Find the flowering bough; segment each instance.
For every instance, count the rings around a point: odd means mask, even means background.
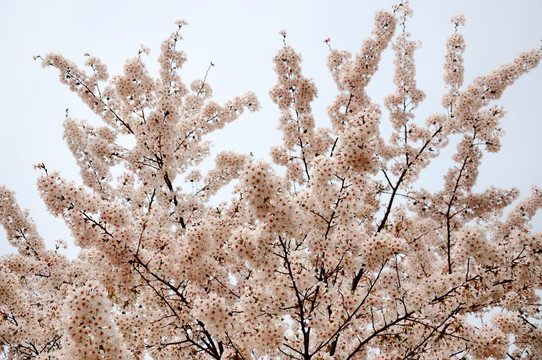
[[[529,221],[542,205],[542,190],[538,188],[503,216],[503,212],[518,196],[518,191],[492,188],[477,194],[473,190],[484,151],[499,151],[501,108],[492,104],[518,77],[537,66],[542,56],[540,48],[522,53],[514,61],[463,85],[463,17],[452,18],[455,30],[447,42],[444,76],[448,89],[441,100],[445,111],[429,116],[424,124],[414,121],[414,111],[425,96],[416,86],[414,52],[418,45],[405,29],[412,12],[406,2],[376,14],[374,30],[356,55],[331,48],[327,63],[339,93],[329,108],[330,128],[316,128],[311,103],[318,93],[313,82],[302,74],[300,56],[286,41],[273,60],[278,81],[269,93],[281,112],[279,125],[284,143],[270,150],[273,163],[226,151],[217,156],[215,168],[203,175],[196,168],[210,152],[204,136],[237,119],[244,111],[256,111],[260,105],[251,92],[222,104],[211,101],[212,91],[206,79],[185,85],[178,74],[187,57],[178,47],[184,22],[161,46],[159,78],[151,78],[140,55],[126,62],[123,74],[110,78],[101,60],[88,56],[87,72],[56,53],[41,58],[43,65],[58,68],[61,80],[104,122],[101,128],[67,116],[64,136],[81,170],[82,185],[69,182],[42,164],[38,187],[49,212],[64,219],[81,251],[75,261],[46,248],[27,212],[20,209],[11,191],[0,187],[0,219],[17,253],[0,257],[0,339],[3,355],[11,359],[169,359],[176,358],[199,359],[542,359],[540,316],[542,234],[531,231]],[[432,193],[416,187],[416,179],[453,137],[460,139],[442,190]],[[365,91],[388,45],[395,53],[395,92],[384,99],[385,114]],[[208,199],[232,181],[237,184],[230,202],[210,206]],[[380,122],[387,113],[394,131],[387,141],[379,134]],[[134,139],[130,149],[117,142],[120,135]]]

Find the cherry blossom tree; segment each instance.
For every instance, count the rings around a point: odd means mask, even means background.
[[[0,344],[7,359],[382,359],[542,359],[541,299],[542,233],[531,231],[530,220],[542,204],[542,190],[534,186],[531,194],[520,201],[516,189],[474,190],[483,153],[499,151],[501,132],[499,122],[505,111],[493,102],[519,77],[537,66],[542,56],[540,47],[521,53],[512,61],[464,85],[462,16],[454,16],[443,67],[447,91],[442,98],[443,111],[418,122],[413,113],[426,96],[416,85],[414,54],[418,44],[406,30],[412,11],[404,2],[375,15],[374,29],[356,55],[330,47],[328,66],[339,93],[328,109],[329,128],[316,128],[311,104],[318,93],[314,82],[302,74],[301,57],[289,44],[283,31],[284,44],[273,59],[278,81],[269,93],[279,109],[283,144],[270,150],[272,162],[226,151],[216,156],[215,167],[203,175],[199,167],[210,151],[205,136],[224,127],[247,111],[257,111],[260,103],[250,91],[223,104],[214,103],[207,78],[185,85],[179,74],[186,57],[179,47],[184,21],[160,48],[158,78],[151,77],[144,62],[146,48],[125,64],[124,73],[110,78],[106,66],[97,58],[88,55],[84,70],[56,53],[39,58],[44,66],[57,68],[61,79],[104,123],[99,127],[67,116],[64,123],[65,139],[81,171],[82,184],[72,183],[40,163],[39,191],[50,213],[63,219],[81,252],[72,260],[55,250],[47,249],[28,213],[17,205],[13,191],[0,187],[0,220],[16,253],[0,257]],[[381,105],[373,103],[366,90],[388,45],[394,51],[394,90]],[[420,174],[448,145],[457,147],[441,190],[432,193],[415,185]],[[236,184],[231,199],[216,206],[208,200],[230,183]],[[380,125],[386,116],[394,129],[390,138],[380,135]],[[132,146],[123,145],[121,138],[131,138]]]

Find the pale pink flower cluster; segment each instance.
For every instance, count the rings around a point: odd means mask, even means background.
[[[361,250],[360,254],[363,258],[364,263],[367,268],[373,270],[379,267],[381,263],[395,254],[404,252],[402,248],[403,248],[404,239],[396,238],[389,234],[383,234],[363,240],[361,244]]]
[[[71,309],[70,313],[66,314],[66,332],[67,338],[65,351],[67,356],[73,358],[98,359],[109,358],[114,357],[120,359],[129,359],[131,356],[124,346],[124,342],[122,338],[111,318],[111,304],[107,297],[107,293],[101,284],[95,281],[89,281],[84,286],[74,289],[72,293],[66,298],[66,302]]]
[[[274,58],[275,70],[278,76],[278,83],[270,90],[270,95],[273,101],[278,105],[281,112],[279,129],[283,132],[283,146],[274,147],[271,151],[271,156],[276,164],[286,166],[287,178],[302,184],[310,180],[309,170],[314,157],[322,153],[328,148],[330,140],[326,129],[316,130],[311,108],[311,103],[317,95],[316,87],[312,81],[304,77],[301,72],[301,56],[294,51],[292,47],[285,44]],[[281,33],[284,37],[286,33]]]
[[[397,22],[394,16],[389,12],[382,10],[375,15],[375,26],[373,30],[373,37],[366,39],[363,43],[359,53],[352,58],[351,54],[345,51],[331,50],[328,60],[328,67],[340,92],[335,101],[328,109],[328,113],[332,124],[336,131],[341,130],[348,116],[355,115],[370,105],[370,100],[365,89],[372,77],[378,69],[378,65],[382,54],[387,47],[393,36]]]
[[[537,66],[542,56],[540,48],[522,53],[513,61],[463,86],[464,41],[457,28],[465,22],[461,15],[451,19],[456,28],[447,43],[443,78],[448,89],[442,100],[443,110],[417,122],[414,115],[425,94],[417,88],[414,52],[419,45],[406,30],[413,11],[405,0],[391,10],[377,12],[372,36],[364,41],[358,55],[330,48],[328,67],[340,93],[328,109],[330,128],[317,128],[311,105],[318,92],[313,81],[302,74],[301,57],[286,41],[286,31],[281,31],[283,45],[273,60],[278,81],[269,93],[279,109],[282,143],[271,150],[272,162],[228,151],[217,154],[214,168],[203,174],[199,165],[210,153],[206,135],[237,119],[245,110],[257,111],[259,102],[251,91],[222,104],[212,101],[212,89],[206,77],[185,85],[179,72],[187,56],[179,49],[184,21],[176,22],[177,29],[160,47],[158,78],[150,76],[142,55],[150,53],[146,47],[126,63],[122,74],[109,78],[106,67],[95,57],[87,56],[89,74],[59,55],[47,55],[42,64],[58,68],[62,79],[103,122],[102,127],[66,116],[63,135],[81,171],[81,186],[39,164],[38,190],[49,212],[65,221],[80,252],[72,261],[55,250],[48,250],[27,213],[19,208],[12,192],[0,186],[0,221],[17,253],[0,257],[0,353],[8,359],[342,359],[542,359],[540,309],[542,234],[531,230],[530,221],[542,205],[542,190],[535,186],[530,196],[517,202],[519,191],[493,188],[474,192],[483,153],[499,151],[503,109],[493,103],[517,78]],[[458,141],[453,166],[445,175],[441,191],[419,189],[415,181],[455,136]],[[389,44],[394,57],[394,92],[385,98],[383,107],[371,101],[366,90]],[[215,205],[209,200],[229,183],[235,185],[231,200]],[[388,119],[393,127],[390,139],[381,137],[381,122]],[[133,147],[120,146],[121,135],[132,138]]]
[[[7,238],[11,245],[17,248],[19,254],[24,255],[38,255],[45,250],[45,245],[42,238],[38,234],[34,223],[29,218],[28,212],[23,210],[16,204],[14,192],[9,190],[4,186],[0,186],[0,221],[6,232]]]
[[[350,168],[361,173],[377,173],[379,169],[379,163],[376,155],[380,147],[379,126],[381,115],[379,108],[373,106],[361,111],[354,117],[350,118],[347,124],[349,124],[339,131],[339,141],[337,145],[337,158],[343,163],[345,168]]]
[[[454,99],[458,94],[458,89],[463,83],[464,77],[463,54],[465,50],[465,42],[462,34],[457,32],[457,26],[463,23],[453,20],[452,20],[456,25],[456,32],[447,39],[446,46],[446,53],[444,67],[444,74],[443,78],[446,85],[450,88],[449,92],[443,95],[442,103],[444,107],[448,107],[452,105]]]
[[[396,132],[403,132],[408,122],[415,116],[412,112],[421,102],[425,97],[425,93],[417,88],[415,78],[416,72],[414,58],[414,51],[420,46],[417,42],[410,39],[411,34],[405,31],[407,19],[413,15],[407,1],[395,7],[395,12],[398,17],[403,29],[402,33],[396,36],[395,41],[390,45],[395,52],[394,67],[394,74],[393,81],[396,86],[396,92],[387,96],[384,100],[384,104],[390,112],[390,119]],[[412,133],[412,129],[408,129],[408,134]],[[414,127],[410,123],[409,127]],[[403,137],[407,137],[406,133]]]

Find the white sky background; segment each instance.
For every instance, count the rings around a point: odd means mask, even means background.
[[[329,126],[326,110],[337,92],[326,67],[328,49],[323,40],[330,36],[332,47],[357,52],[363,39],[371,33],[374,12],[381,8],[390,8],[391,1],[336,0],[332,1],[257,0],[203,1],[186,0],[168,1],[81,1],[14,1],[0,0],[0,104],[2,111],[0,119],[0,183],[16,191],[20,206],[29,209],[50,248],[56,239],[70,237],[61,220],[49,216],[37,193],[35,182],[39,174],[32,165],[44,162],[48,169],[60,171],[67,179],[79,181],[78,169],[62,139],[62,123],[67,107],[71,117],[94,121],[95,117],[58,79],[58,70],[51,68],[44,69],[32,59],[33,55],[59,52],[82,66],[85,52],[100,57],[109,68],[110,75],[119,74],[126,58],[136,56],[141,43],[152,49],[146,61],[152,74],[156,74],[156,64],[160,43],[176,29],[174,20],[185,19],[190,25],[182,30],[184,41],[180,44],[189,57],[182,74],[187,83],[204,76],[211,60],[215,63],[208,77],[217,101],[221,102],[250,90],[256,92],[263,109],[255,114],[246,114],[213,137],[214,151],[231,150],[246,153],[251,152],[257,157],[268,157],[270,147],[280,143],[277,108],[269,99],[268,91],[276,81],[271,58],[283,43],[278,30],[287,29],[287,42],[303,55],[304,75],[314,78],[320,95],[313,106],[318,126]],[[542,45],[542,0],[460,0],[448,1],[411,0],[414,16],[406,26],[414,38],[422,41],[422,48],[416,52],[418,86],[426,92],[427,99],[415,114],[422,120],[431,113],[444,111],[439,104],[443,92],[442,69],[446,37],[454,30],[449,17],[462,13],[467,17],[466,26],[461,29],[467,44],[465,57],[466,83],[513,59],[521,51]],[[502,125],[506,132],[501,153],[485,155],[478,184],[480,190],[492,185],[508,188],[516,185],[526,197],[532,184],[542,185],[542,116],[540,110],[542,99],[542,65],[508,88],[499,104],[506,106],[507,114]],[[393,91],[392,77],[392,52],[387,49],[381,68],[369,87],[373,101],[380,103],[383,96]],[[445,170],[451,163],[448,158],[441,160],[422,174],[420,184],[433,190],[440,188]],[[5,233],[0,228],[0,254],[13,251],[5,239]],[[535,229],[542,230],[542,217],[539,213],[534,223]]]

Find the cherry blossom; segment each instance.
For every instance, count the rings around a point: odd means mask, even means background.
[[[64,220],[80,253],[72,260],[57,251],[66,244],[59,240],[55,249],[48,249],[27,212],[18,206],[13,192],[0,186],[0,221],[16,253],[0,256],[0,350],[6,359],[293,359],[306,360],[357,359],[542,359],[541,299],[542,233],[531,230],[530,221],[542,205],[542,190],[537,186],[522,200],[517,189],[474,190],[484,153],[500,150],[500,122],[506,111],[495,102],[513,82],[540,64],[541,48],[524,51],[509,63],[465,83],[463,16],[453,17],[443,65],[446,89],[440,111],[419,122],[415,112],[426,96],[417,84],[414,51],[422,45],[407,31],[413,12],[406,0],[375,15],[374,29],[356,54],[329,47],[328,66],[339,93],[328,108],[329,127],[317,127],[312,104],[318,94],[315,81],[303,74],[302,58],[281,30],[282,44],[273,60],[277,81],[268,93],[280,112],[278,123],[283,142],[270,150],[270,160],[226,151],[217,154],[214,167],[204,173],[201,163],[210,153],[206,136],[260,106],[255,94],[250,91],[221,104],[215,101],[208,77],[186,84],[180,73],[188,56],[180,49],[185,21],[175,22],[176,30],[160,45],[158,77],[151,76],[145,61],[151,50],[142,45],[137,56],[127,60],[121,74],[109,76],[106,65],[89,54],[83,68],[55,53],[39,58],[44,66],[56,68],[63,83],[91,109],[101,124],[65,116],[63,136],[80,170],[80,182],[69,181],[44,164],[38,164],[38,190],[49,213]],[[449,144],[455,144],[454,165],[445,173],[441,189],[431,192],[416,185],[421,173]],[[377,105],[366,90],[389,46],[394,59],[393,92]],[[234,189],[230,199],[217,205],[210,200],[230,183]],[[391,122],[391,134],[385,137],[381,131],[383,121]],[[132,146],[120,145],[122,136],[132,138]]]

